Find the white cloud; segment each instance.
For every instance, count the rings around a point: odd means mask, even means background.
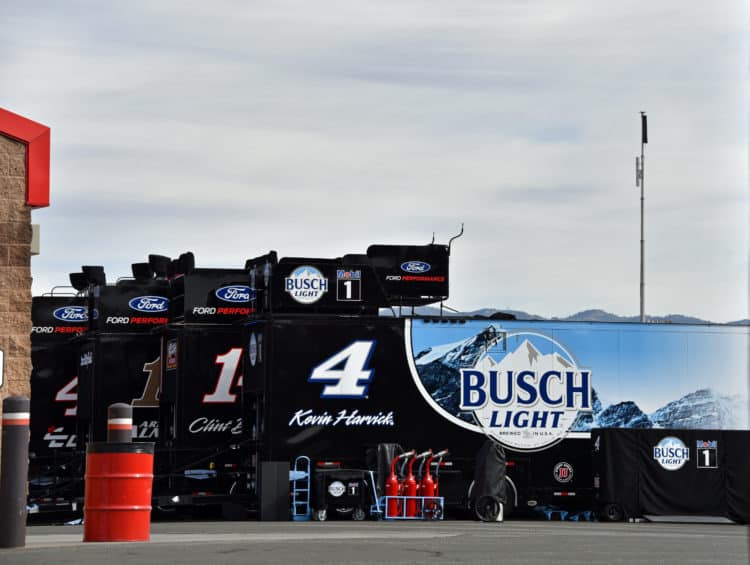
[[[233,267],[272,248],[284,255],[332,256],[364,251],[369,243],[423,243],[433,236],[443,243],[465,223],[467,234],[454,245],[451,303],[458,307],[507,306],[546,315],[564,315],[593,306],[632,315],[638,310],[639,191],[633,187],[635,154],[640,150],[639,110],[648,110],[651,141],[647,147],[647,308],[653,314],[680,312],[722,322],[747,316],[747,7],[738,1],[688,6],[681,2],[491,2],[311,2],[131,3],[122,6],[85,2],[36,4],[5,2],[0,13],[7,25],[0,40],[0,105],[53,127],[52,207],[33,214],[42,225],[42,254],[32,262],[36,293],[61,282],[82,263],[103,263],[112,278],[152,251],[173,255],[193,249],[199,265]]]

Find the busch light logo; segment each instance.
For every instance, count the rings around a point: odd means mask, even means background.
[[[669,436],[662,439],[653,449],[653,457],[659,464],[664,469],[671,471],[680,469],[690,458],[690,450],[686,446],[679,438],[673,436]]]
[[[314,267],[310,266],[300,266],[293,271],[289,276],[285,278],[285,289],[296,302],[303,304],[311,304],[319,300],[328,289],[328,279],[324,277],[320,271]]]
[[[401,270],[408,273],[425,273],[431,270],[431,265],[427,263],[420,261],[407,261],[400,265]]]
[[[53,317],[58,320],[65,322],[69,322],[73,323],[80,322],[86,322],[88,319],[88,312],[86,307],[82,306],[66,306],[58,308],[53,311]]]
[[[128,304],[131,309],[144,313],[159,313],[167,311],[169,302],[167,298],[156,296],[142,296],[131,299]]]
[[[237,303],[246,303],[255,298],[255,291],[250,288],[250,287],[242,285],[231,285],[220,288],[215,291],[215,296],[221,300],[226,302]]]
[[[472,413],[475,421],[485,433],[509,448],[526,451],[540,450],[558,442],[566,436],[580,412],[592,411],[591,373],[587,370],[579,370],[572,356],[558,343],[545,335],[523,332],[506,336],[503,332],[496,334],[497,343],[474,357],[473,368],[460,368],[460,410]],[[505,354],[499,344],[507,340],[510,346]],[[502,358],[495,359],[491,353],[495,349],[494,355]]]

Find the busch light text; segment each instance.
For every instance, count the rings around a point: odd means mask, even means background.
[[[679,470],[690,458],[690,449],[677,437],[669,436],[662,439],[653,449],[653,457],[659,464],[663,468],[669,471]]]
[[[561,416],[568,411],[591,410],[591,381],[589,371],[562,371],[550,370],[539,375],[536,371],[484,371],[463,369],[461,373],[461,410],[474,411],[484,407],[490,401],[492,408],[501,408],[492,410],[488,424],[490,428],[559,428]]]
[[[311,278],[309,279],[285,278],[285,290],[289,292],[295,291],[297,296],[302,296],[305,292],[316,293],[328,290],[328,283],[327,279],[321,279]]]

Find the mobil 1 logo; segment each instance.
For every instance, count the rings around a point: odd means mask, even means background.
[[[711,440],[707,441],[703,440],[696,440],[696,447],[697,453],[696,464],[698,469],[714,469],[718,468],[718,444],[717,440]]]
[[[337,301],[345,301],[358,302],[362,300],[361,270],[351,270],[337,269],[336,296]]]

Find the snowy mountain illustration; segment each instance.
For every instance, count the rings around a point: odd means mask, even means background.
[[[463,341],[434,346],[418,353],[415,357],[415,364],[424,386],[438,404],[451,413],[469,422],[474,422],[473,414],[459,411],[460,397],[460,370],[472,368],[485,371],[494,370],[501,372],[529,370],[542,372],[554,369],[563,370],[572,364],[557,353],[543,354],[526,338],[515,350],[504,355],[501,347],[503,334],[490,324],[478,334]],[[550,390],[551,394],[562,394],[562,391]],[[563,386],[558,383],[553,383],[551,387]],[[493,357],[502,357],[497,363]]]
[[[468,422],[474,422],[474,414],[459,409],[460,399],[460,370],[474,368],[481,370],[513,371],[528,370],[539,372],[555,369],[562,370],[571,364],[558,353],[543,354],[526,338],[514,350],[506,353],[504,349],[503,332],[493,325],[488,325],[477,334],[461,341],[431,346],[421,351],[414,358],[417,371],[426,390],[443,409]],[[579,413],[570,431],[588,431],[594,428],[663,428],[686,429],[746,429],[750,427],[747,399],[737,396],[723,395],[711,388],[702,388],[667,403],[653,412],[645,413],[638,405],[636,399],[610,399],[618,401],[612,403],[604,402],[596,389],[596,368],[592,367],[592,413]]]
[[[702,389],[669,403],[649,415],[654,427],[682,429],[744,429],[748,427],[747,414],[747,402],[737,397],[721,395],[711,389]]]
[[[625,401],[610,405],[602,410],[595,407],[592,415],[588,419],[585,415],[579,416],[572,431],[587,431],[593,428],[654,428],[677,429],[747,429],[747,402],[738,397],[721,395],[710,389],[702,389],[670,402],[650,414],[645,413],[632,401]]]
[[[460,413],[459,409],[460,397],[460,368],[473,368],[480,362],[480,358],[497,345],[502,336],[494,326],[490,325],[478,334],[463,341],[436,346],[420,352],[415,356],[415,362],[418,372],[425,387],[438,404],[451,413],[469,422],[473,422],[473,416],[469,413]]]

